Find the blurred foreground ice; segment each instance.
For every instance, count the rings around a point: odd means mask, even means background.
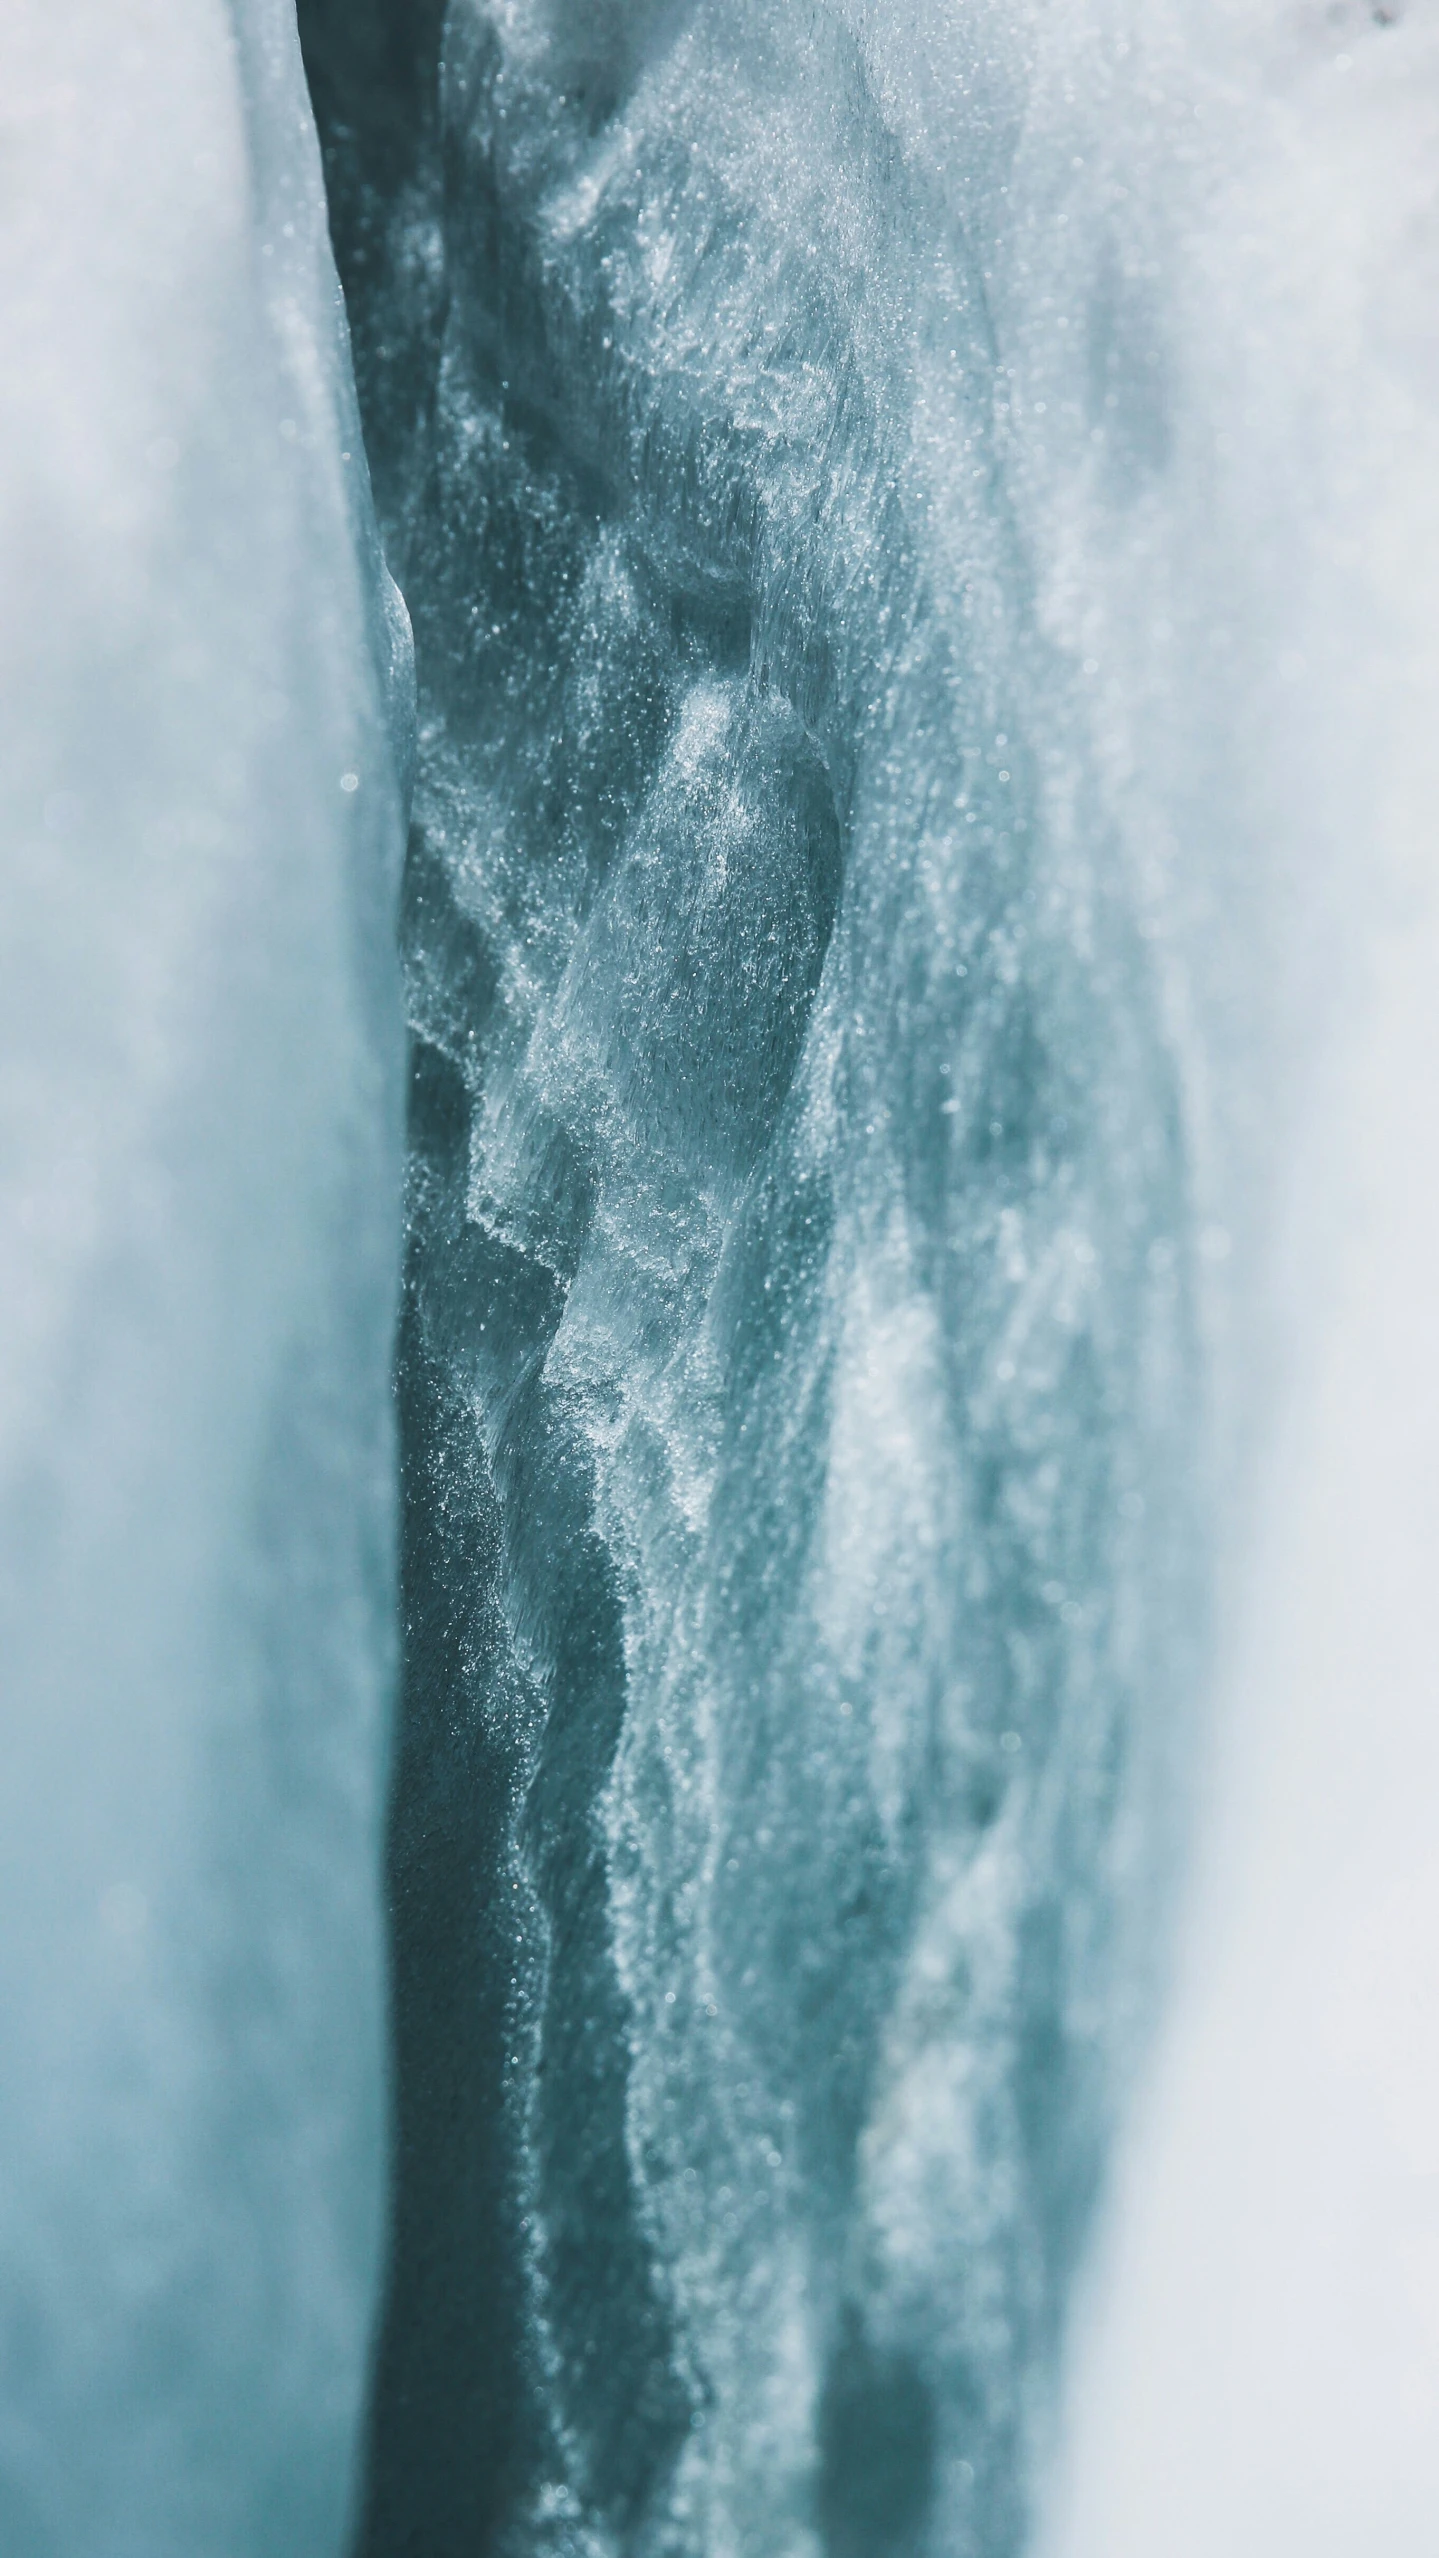
[[[1368,2518],[1417,2548],[1435,2483],[1412,2418],[1433,2378],[1433,2337],[1403,2309],[1433,2189],[1393,2181],[1376,2053],[1414,2114],[1430,2066],[1375,1999],[1422,2018],[1426,1882],[1403,1845],[1432,1795],[1421,1574],[1434,1403],[1426,1184],[1435,722],[1434,25],[1423,7],[913,1],[791,10],[752,0],[611,8],[474,0],[365,23],[309,0],[308,23],[383,521],[418,627],[422,750],[404,923],[415,1068],[403,1407],[409,1655],[395,1839],[401,2150],[367,2547],[498,2532],[522,2548],[1007,2552],[1028,2532],[1070,2276],[1135,2054],[1196,1767],[1211,1770],[1202,1838],[1232,1932],[1195,1915],[1167,2069],[1208,2071],[1228,2148],[1192,2092],[1151,2099],[1076,2350],[1084,2407],[1054,2524],[1099,2549],[1304,2545],[1319,2506],[1339,2544]],[[1321,2261],[1366,2281],[1327,2333],[1291,2307]],[[1328,1959],[1300,1990],[1281,1911]],[[1397,1897],[1370,1909],[1362,1865],[1394,1854]],[[1191,1709],[1218,1682],[1206,1763]],[[1202,2344],[1209,2285],[1234,2336]]]
[[[408,645],[398,607],[385,602],[292,12],[254,0],[232,13],[214,0],[12,0],[0,32],[0,285],[6,382],[0,446],[0,1747],[0,2549],[18,2558],[318,2558],[343,2538],[381,2232],[384,2153],[382,1949],[377,1881],[392,1638],[390,1347],[397,1255],[400,1064],[392,921],[401,840],[391,727],[403,734]]]

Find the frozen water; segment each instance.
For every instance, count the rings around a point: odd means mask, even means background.
[[[393,944],[408,638],[380,570],[294,22],[282,6],[19,0],[5,12],[0,288],[8,376],[0,450],[0,976],[0,1655],[0,2543],[9,2558],[313,2558],[342,2546],[375,2288],[384,2160],[382,1951],[377,1871],[393,1638],[390,1353],[397,1257],[400,1063]]]
[[[1188,1705],[1219,1665],[1208,1858],[1167,2051],[1084,2325],[1072,2460],[1053,2528],[1089,2552],[1357,2540],[1416,2549],[1436,2499],[1417,2429],[1436,2358],[1405,2264],[1433,2241],[1425,2187],[1393,2185],[1383,2120],[1421,2121],[1429,2059],[1361,2091],[1426,1994],[1409,1942],[1430,1908],[1405,1791],[1421,1770],[1433,1233],[1415,1191],[1434,1065],[1421,996],[1432,929],[1433,17],[1420,6],[912,0],[784,9],[753,0],[611,8],[480,0],[362,22],[314,0],[305,12],[383,520],[418,626],[422,750],[403,927],[415,1064],[405,1341],[406,1719],[394,1829],[401,2149],[366,2547],[1002,2554],[1028,2534],[1067,2289],[1143,2014],[1197,1750]],[[1336,1883],[1354,1757],[1370,1773],[1353,1882]],[[1343,2277],[1343,2333],[1313,2307],[1321,2264]],[[1306,2005],[1305,1942],[1344,1988]],[[1389,1666],[1365,1639],[1382,1583]]]
[[[394,2280],[378,2373],[367,2544],[763,2551],[1012,2550],[1023,2535],[1064,2297],[1135,2023],[1166,1835],[1158,1779],[1193,1650],[1198,1260],[1182,1054],[1074,648],[1046,614],[1022,520],[1024,443],[984,260],[931,155],[901,149],[872,42],[836,15],[699,9],[618,16],[462,8],[448,15],[440,99],[388,79],[381,117],[340,16],[309,19],[387,538],[417,624],[421,750],[403,922],[414,1047],[409,1268],[401,1364],[408,1687],[394,1830],[400,2135]],[[997,187],[1016,136],[977,127]]]
[[[380,525],[417,629],[419,727],[410,739],[404,618],[380,565],[294,30],[285,2],[17,0],[6,21],[3,823],[0,2008],[0,2543],[23,2558],[325,2558],[354,2516],[363,2558],[1130,2558],[1428,2551],[1436,2522],[1432,1643],[1436,735],[1435,8],[1291,0],[302,0]],[[385,2149],[379,1873],[398,1458],[403,1701],[389,1832],[395,2157],[361,2501],[352,2496],[380,2248]],[[400,1225],[398,900],[411,1056],[396,1449],[387,1387]]]

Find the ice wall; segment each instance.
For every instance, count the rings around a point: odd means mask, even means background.
[[[270,1],[78,0],[60,10],[13,0],[0,35],[5,173],[0,249],[7,387],[0,436],[0,1220],[0,1731],[0,2540],[9,2558],[313,2558],[342,2546],[380,2243],[384,2149],[382,1950],[377,1867],[393,1643],[390,1367],[399,1177],[399,1040],[393,946],[408,640],[380,569],[293,17]]]
[[[1071,576],[1112,683],[1137,799],[1171,874],[1227,896],[1230,914],[1194,907],[1177,936],[1231,1197],[1227,1306],[1216,1307],[1237,1457],[1221,1559],[1214,1722],[1197,1877],[1158,2064],[1126,2145],[1113,2225],[1075,2342],[1071,2453],[1046,2546],[1070,2558],[1227,2549],[1262,2558],[1369,2548],[1416,2558],[1439,2529],[1433,2408],[1439,2396],[1439,1998],[1432,1569],[1439,1378],[1435,1354],[1436,806],[1434,579],[1439,563],[1439,348],[1434,319],[1439,32],[1432,9],[1184,10],[1078,20],[1036,139],[1061,169],[1068,237],[1094,238],[1093,195],[1125,185],[1132,258],[1164,323],[1173,428],[1162,503],[1124,539],[1094,503],[1079,442],[1045,505],[1072,529]]]
[[[1067,2291],[1132,2058],[1189,1798],[1206,1841],[1163,2058],[1122,2155],[1113,2219],[1080,2324],[1067,2463],[1047,2527],[1067,2553],[1425,2546],[1437,2500],[1423,2429],[1433,2395],[1428,1664],[1433,884],[1433,12],[1286,0],[867,0],[800,11],[732,0],[607,9],[521,0],[352,13],[309,0],[304,15],[382,513],[418,622],[422,766],[403,927],[415,1055],[405,1337],[406,1715],[394,1825],[401,2147],[365,2548],[865,2553],[1013,2551],[1033,2518]]]
[[[880,35],[834,13],[717,6],[616,12],[461,6],[415,30],[307,12],[383,523],[416,620],[421,747],[403,921],[413,1053],[408,1274],[401,1363],[407,1693],[393,1828],[400,2137],[391,2293],[377,2374],[366,2549],[796,2553],[1013,2552],[1025,2539],[1065,2300],[1135,2031],[1170,1840],[1163,1778],[1197,1646],[1201,1215],[1182,1041],[1070,631],[1053,625],[1023,516],[1025,423],[998,328],[991,243],[889,101]],[[976,185],[996,212],[1019,142],[1023,88],[967,127]]]
[[[1438,2526],[1435,2113],[1439,2098],[1432,1823],[1436,1794],[1430,1582],[1439,1383],[1434,1357],[1435,840],[1433,589],[1439,517],[1439,357],[1433,315],[1439,29],[1429,8],[1236,6],[988,12],[963,83],[954,83],[953,13],[866,13],[888,111],[991,243],[994,307],[1024,423],[1013,487],[1048,626],[1088,677],[1088,729],[1133,865],[1177,1034],[1201,1232],[1216,1545],[1211,1755],[1201,1761],[1201,1851],[1157,2068],[1122,2148],[1113,2217],[1073,2345],[1069,2449],[1043,2546],[1068,2558],[1428,2548]],[[1005,94],[1024,99],[1002,202],[974,174],[974,115]]]

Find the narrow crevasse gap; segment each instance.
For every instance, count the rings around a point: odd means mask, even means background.
[[[1008,494],[1009,406],[978,249],[891,128],[842,9],[303,4],[301,10],[382,530],[416,627],[420,752],[403,921],[411,1044],[408,1253],[401,1355],[405,1691],[390,1840],[398,2139],[389,2297],[376,2363],[363,2555],[661,2551],[716,2558],[1007,2558],[1025,2538],[1068,2279],[1092,2205],[1143,1987],[1156,1858],[1155,1771],[1196,1614],[1185,1482],[1198,1375],[1180,1076],[1063,665],[1042,633]],[[968,128],[976,197],[1003,192],[1016,115],[993,83]]]

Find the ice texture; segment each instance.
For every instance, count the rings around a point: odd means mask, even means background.
[[[392,2289],[377,2370],[366,2549],[1004,2555],[1023,2541],[1066,2292],[1139,2012],[1167,1833],[1161,1777],[1196,1641],[1196,1228],[1181,1059],[1075,651],[1045,613],[1014,492],[1019,435],[984,259],[934,161],[902,149],[865,39],[839,12],[725,7],[613,11],[463,6],[392,43],[318,7],[306,13],[386,542],[416,622],[420,755],[402,923],[413,1048],[408,1257],[401,1358],[406,1689],[394,1822],[399,2152]],[[988,136],[995,184],[1015,144]]]
[[[0,437],[0,1661],[0,2544],[8,2558],[325,2558],[343,2547],[382,2238],[385,2123],[380,1847],[394,1649],[392,1339],[397,1288],[403,1055],[394,942],[409,671],[405,617],[381,570],[294,16],[279,0],[13,0],[4,13],[0,258],[7,386]]]
[[[418,632],[419,730],[410,738],[405,618],[381,565],[289,0],[13,0],[4,41],[0,1089],[0,1713],[0,2546],[22,2558],[328,2557],[576,2558],[1325,2558],[1434,2548],[1439,2223],[1433,1647],[1439,496],[1436,0],[301,0],[381,528]],[[387,2288],[371,2357],[387,2149],[379,1863],[398,1594],[404,1683],[388,1832],[394,2143]],[[401,986],[411,1049],[401,1292]]]
[[[1065,2301],[1142,2028],[1199,1767],[1205,1847],[1159,2069],[1122,2152],[1110,2235],[1079,2326],[1068,2460],[1044,2524],[1065,2558],[1431,2546],[1435,2377],[1433,1727],[1425,1555],[1432,1550],[1435,658],[1434,9],[1346,0],[459,0],[407,10],[306,0],[304,17],[383,523],[418,627],[421,771],[403,920],[414,1064],[403,1356],[405,1715],[393,1825],[400,2153],[364,2549],[782,2558],[1010,2558],[1039,2514]]]

